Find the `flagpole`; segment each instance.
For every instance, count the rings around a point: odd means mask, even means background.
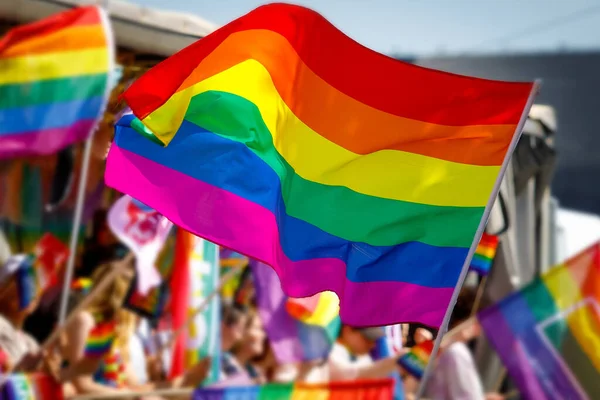
[[[433,366],[441,344],[442,338],[448,329],[449,324],[454,307],[463,284],[469,270],[470,263],[485,229],[491,210],[499,192],[502,181],[511,159],[513,153],[521,136],[522,132],[535,98],[539,90],[541,84],[541,80],[535,80],[526,104],[503,162],[500,172],[496,181],[472,243],[458,279],[437,335],[431,354],[430,358],[423,375],[416,396],[417,400],[421,399],[425,390],[427,382],[433,370]]]
[[[81,174],[79,178],[78,190],[70,240],[70,252],[63,280],[63,284],[58,322],[58,326],[62,326],[65,321],[73,274],[75,263],[79,234],[83,212],[89,167],[94,135],[105,113],[105,108],[103,108],[97,118],[95,126],[86,141],[82,161],[82,167]],[[105,34],[107,40],[108,62],[108,68],[106,90],[104,95],[106,103],[108,103],[112,89],[112,81],[115,58],[115,44],[108,14],[103,8],[100,8],[100,16],[104,27],[106,31]]]

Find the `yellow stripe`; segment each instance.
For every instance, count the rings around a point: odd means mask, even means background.
[[[595,367],[600,373],[600,331],[597,320],[600,316],[600,315],[594,317],[593,313],[597,312],[591,305],[587,305],[584,307],[579,308],[568,315],[567,320],[570,330],[582,349]]]
[[[377,197],[440,206],[479,207],[485,206],[499,171],[500,166],[478,166],[456,163],[416,154],[392,150],[382,150],[366,155],[355,154],[329,141],[308,127],[294,115],[279,95],[266,68],[255,60],[248,60],[175,94],[161,107],[142,121],[154,132],[158,132],[157,127],[170,127],[160,132],[174,132],[156,135],[167,144],[182,122],[192,96],[208,91],[220,91],[232,93],[250,101],[258,107],[265,123],[274,139],[275,147],[300,176],[308,180],[326,185],[347,187],[357,192]],[[386,127],[373,127],[374,131]]]
[[[582,300],[581,293],[579,286],[573,277],[568,268],[564,267],[558,267],[550,273],[542,277],[544,283],[551,294],[557,307],[562,311],[572,306]]]
[[[326,326],[339,314],[339,302],[338,298],[336,294],[332,292],[322,292],[314,312],[311,316],[304,320],[305,323],[313,325]]]
[[[589,311],[595,312],[591,306],[586,305],[585,307],[578,308],[566,316],[566,320],[570,330],[576,339],[580,346],[590,359],[596,368],[600,371],[600,333],[598,325]],[[575,278],[576,275],[579,279],[585,279],[585,274],[581,275],[578,271],[572,271],[571,268],[563,265],[554,270],[542,278],[546,286],[550,292],[558,308],[563,311],[584,300],[580,288],[583,282],[578,282]]]
[[[494,258],[496,251],[496,249],[494,248],[478,245],[476,252],[479,255],[489,258]]]
[[[108,50],[105,48],[99,48],[90,50],[55,53],[0,59],[0,84],[10,84],[55,79],[73,76],[90,75],[108,72],[109,58]]]

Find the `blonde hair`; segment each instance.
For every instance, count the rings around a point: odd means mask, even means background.
[[[131,276],[119,272],[105,289],[97,295],[91,303],[85,310],[95,315],[101,315],[104,320],[114,320],[117,322],[116,327],[116,337],[113,345],[120,351],[122,357],[125,362],[129,362],[129,339],[135,330],[137,322],[136,316],[122,307],[132,281]],[[112,264],[106,264],[97,268],[90,277],[95,286],[107,277],[113,268],[117,268]]]

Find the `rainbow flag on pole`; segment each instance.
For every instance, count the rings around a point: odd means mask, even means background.
[[[369,50],[350,39],[317,13],[296,5],[272,4],[257,8],[162,62],[133,84],[123,95],[135,116],[124,116],[116,126],[116,137],[107,160],[106,181],[108,185],[143,201],[180,226],[211,241],[271,265],[281,278],[283,289],[290,297],[306,297],[325,290],[339,294],[341,319],[353,326],[384,325],[407,321],[439,326],[475,237],[518,136],[520,124],[532,100],[534,84],[498,82],[449,74],[401,62]],[[154,137],[169,146],[164,147],[144,137]]]
[[[471,261],[470,268],[472,270],[483,276],[489,274],[496,254],[499,241],[498,237],[484,232]]]
[[[8,32],[0,42],[0,158],[16,157],[54,153],[75,142],[86,139],[95,127],[103,114],[110,92],[110,81],[114,63],[112,33],[108,18],[99,7],[89,6],[66,11],[36,22],[18,27]]]
[[[508,371],[524,398],[539,400],[549,399],[600,399],[600,242],[550,271],[521,290],[509,296],[497,304],[481,312],[478,317],[489,340],[496,349]]]

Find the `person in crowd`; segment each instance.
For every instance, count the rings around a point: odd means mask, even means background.
[[[345,381],[361,379],[377,379],[387,377],[398,368],[397,361],[407,351],[405,350],[386,358],[374,362],[368,353],[375,347],[377,340],[385,335],[384,329],[379,327],[367,328],[356,328],[346,325],[342,325],[338,339],[333,346],[328,359],[324,362],[315,361],[302,363],[298,368],[298,373],[293,380],[309,383],[324,383],[330,381]]]
[[[211,360],[205,359],[189,370],[182,378],[169,382],[151,383],[144,385],[139,385],[132,369],[128,364],[129,358],[129,338],[135,329],[134,319],[121,306],[130,285],[130,277],[122,272],[82,311],[77,314],[65,329],[65,335],[62,348],[63,357],[66,363],[59,373],[61,381],[72,384],[77,394],[102,394],[117,393],[124,390],[150,391],[159,388],[169,388],[199,385],[205,379]],[[97,284],[105,278],[115,266],[107,264],[96,269],[90,279]]]
[[[246,375],[255,382],[259,384],[264,383],[265,379],[259,372],[252,362],[254,358],[261,355],[264,351],[264,346],[266,334],[259,316],[253,309],[247,314],[246,325],[242,337],[234,346],[231,351],[233,355],[229,376],[234,375]]]
[[[221,378],[223,378],[234,375],[238,373],[238,366],[231,351],[235,344],[241,341],[244,334],[247,321],[247,317],[242,309],[230,304],[223,304],[221,314],[222,314],[221,323]]]
[[[485,393],[471,352],[466,344],[466,340],[475,338],[480,332],[479,327],[475,321],[471,326],[467,327],[464,334],[459,334],[457,340],[450,341],[448,345],[441,349],[440,355],[436,361],[435,367],[427,385],[426,397],[438,400],[459,400],[463,399],[482,400],[500,400],[504,397],[496,393]],[[470,318],[476,295],[476,291],[471,288],[463,288],[456,303],[450,323],[451,330]]]
[[[21,300],[22,296],[21,291],[26,290],[19,278],[19,274],[25,268],[29,268],[28,257],[24,255],[16,255],[10,257],[0,268],[0,350],[4,355],[4,369],[27,370],[34,368],[41,359],[40,349],[36,340],[23,330],[24,321],[36,308],[39,301],[39,295],[35,295],[28,304],[24,307]]]

